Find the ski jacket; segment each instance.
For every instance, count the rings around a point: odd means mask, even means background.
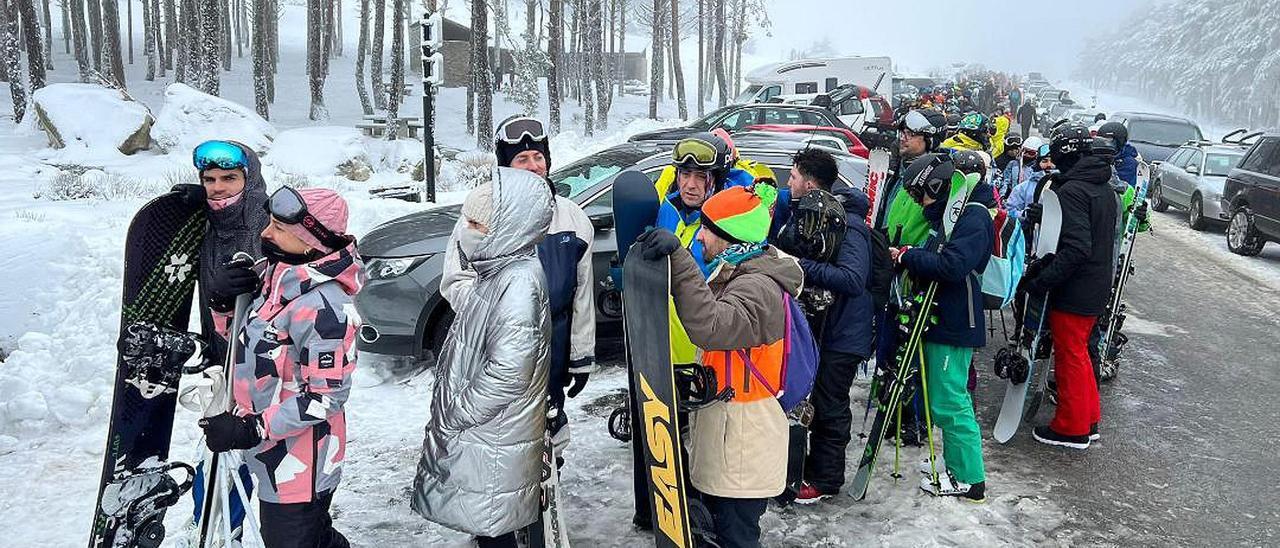
[[[911,248],[900,258],[916,289],[924,290],[928,282],[938,282],[933,311],[940,321],[927,330],[925,341],[953,346],[978,348],[986,344],[985,318],[981,288],[981,272],[985,269],[994,248],[995,236],[989,208],[995,207],[992,189],[987,183],[980,183],[972,190],[969,200],[954,225],[949,239],[943,235],[943,216],[947,205],[944,200],[936,202],[925,208],[924,213],[930,224],[930,237],[924,246]]]
[[[1009,118],[1002,115],[994,117],[992,122],[996,130],[995,134],[990,137],[990,148],[989,152],[993,158],[999,158],[1004,156],[1005,148],[1004,141],[1008,133],[1010,122]]]
[[[1067,171],[1056,176],[1051,184],[1061,203],[1062,225],[1056,252],[1037,276],[1027,282],[1027,290],[1033,292],[1048,292],[1051,309],[1079,315],[1096,316],[1104,312],[1109,299],[1112,280],[1117,212],[1116,196],[1110,185],[1111,166],[1101,159],[1093,156],[1084,156]]]
[[[578,205],[567,198],[555,196],[552,217],[546,237],[536,248],[546,277],[552,324],[550,386],[564,388],[572,374],[590,374],[596,370],[594,356],[596,333],[592,248],[595,232],[590,220]],[[462,268],[456,246],[450,246],[447,250],[441,282],[441,293],[456,310],[459,303],[455,300],[475,283],[476,271]],[[455,242],[466,226],[466,219],[460,218],[453,231],[452,238]],[[563,390],[552,390],[557,407],[563,404]]]
[[[671,256],[671,288],[673,301],[693,343],[703,350],[704,364],[716,370],[719,390],[726,387],[726,380],[732,380],[736,393],[733,401],[714,403],[690,413],[689,472],[691,485],[701,492],[728,498],[762,498],[780,495],[786,482],[788,423],[780,403],[747,373],[734,351],[745,350],[763,372],[779,368],[780,349],[786,333],[783,292],[799,296],[805,276],[797,261],[767,246],[763,254],[736,265],[725,262],[705,282],[688,252],[678,251]],[[724,360],[725,351],[731,352],[729,361]],[[778,378],[766,379],[776,384]]]
[[[868,289],[872,264],[871,233],[864,220],[871,204],[866,195],[857,189],[843,186],[832,190],[845,208],[847,219],[846,234],[833,264],[800,258],[805,284],[830,290],[836,297],[828,310],[819,341],[822,350],[851,354],[868,358],[873,348],[872,329],[872,297]]]
[[[211,282],[214,272],[232,259],[237,252],[246,252],[256,260],[261,258],[261,234],[271,220],[265,207],[268,197],[265,181],[262,176],[260,160],[251,147],[236,143],[246,156],[245,185],[241,199],[237,202],[217,211],[205,207],[209,221],[200,251],[199,290],[199,313],[204,340],[208,342],[204,350],[204,356],[210,363],[223,364],[227,351],[226,333],[229,328],[230,314],[215,312],[209,307],[210,297],[206,290]]]
[[[1037,171],[1038,165],[1038,161],[1032,159],[1029,163],[1010,160],[1003,169],[1001,177],[1001,182],[998,189],[1002,196],[1011,196],[1014,189],[1019,185],[1032,177],[1033,173]]]
[[[475,272],[475,280],[453,296],[456,318],[441,350],[425,436],[411,495],[411,508],[430,521],[474,535],[499,536],[533,523],[539,515],[540,479],[546,420],[551,325],[547,284],[535,248],[547,232],[553,213],[553,199],[545,181],[530,172],[499,167],[493,179],[493,215],[487,236],[480,241],[472,257],[466,257],[465,267]]]
[[[344,408],[351,386],[351,377],[356,364],[356,335],[361,323],[353,308],[353,297],[362,285],[362,264],[354,243],[304,266],[271,262],[263,273],[263,285],[239,334],[243,343],[234,359],[232,391],[237,415],[260,415],[265,432],[259,446],[246,452],[246,462],[257,480],[259,500],[282,504],[312,502],[317,495],[333,491],[339,484],[347,440]]]
[[[1137,175],[1139,156],[1137,149],[1131,143],[1126,143],[1124,147],[1119,150],[1114,160],[1114,165],[1117,175],[1131,187],[1135,187],[1137,183]]]
[[[888,205],[882,229],[886,231],[890,245],[920,245],[928,238],[929,225],[924,216],[922,207],[910,197],[908,193],[903,190],[901,177],[912,159],[903,159],[898,169],[888,181],[889,189],[889,196]],[[899,235],[899,227],[901,227],[900,239],[894,241]],[[950,152],[941,149],[937,152]]]
[[[943,142],[942,147],[956,150],[979,151],[985,151],[984,147],[981,143],[969,136],[962,133],[957,133]]]
[[[1045,172],[1037,170],[1031,172],[1029,176],[1023,181],[1017,184],[1010,193],[1008,198],[1005,202],[1006,210],[1010,216],[1020,219],[1025,219],[1025,210],[1027,206],[1036,201],[1036,194],[1039,182],[1044,177]]]

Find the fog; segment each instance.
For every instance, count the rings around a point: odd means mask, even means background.
[[[899,0],[883,2],[795,0],[772,0],[766,3],[772,26],[772,38],[753,30],[757,38],[744,70],[754,68],[751,61],[786,60],[793,50],[813,51],[816,43],[828,42],[834,55],[887,55],[893,58],[897,72],[923,72],[955,62],[976,62],[995,69],[1022,72],[1036,69],[1055,79],[1068,77],[1078,64],[1079,54],[1089,37],[1114,28],[1137,9],[1152,9],[1146,1],[1114,0],[1078,0],[1068,3],[1039,0],[1017,0],[1004,2]]]

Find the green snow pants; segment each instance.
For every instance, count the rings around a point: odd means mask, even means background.
[[[924,346],[924,354],[928,404],[933,424],[943,430],[943,456],[946,466],[958,481],[970,484],[986,481],[981,445],[981,432],[977,423],[970,394],[967,389],[969,370],[974,349],[926,342]]]

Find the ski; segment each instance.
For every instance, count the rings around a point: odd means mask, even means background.
[[[871,149],[867,164],[868,168],[866,194],[871,204],[866,220],[867,224],[874,229],[879,221],[880,212],[886,209],[883,204],[887,197],[884,192],[884,183],[888,176],[891,153],[888,148],[879,147]]]
[[[1098,344],[1098,354],[1101,358],[1099,375],[1100,380],[1112,380],[1118,372],[1120,354],[1128,339],[1121,331],[1126,317],[1123,296],[1127,281],[1133,271],[1132,258],[1134,244],[1140,223],[1133,212],[1146,201],[1149,188],[1150,172],[1149,165],[1139,161],[1135,194],[1120,245],[1120,255],[1108,309],[1101,319],[1104,333]]]
[[[1020,332],[1011,346],[1002,349],[996,354],[997,375],[1007,379],[1006,390],[999,415],[994,427],[993,438],[1000,443],[1006,443],[1013,437],[1022,423],[1034,417],[1043,398],[1047,378],[1047,367],[1038,366],[1037,362],[1048,358],[1049,352],[1041,350],[1043,336],[1046,332],[1048,305],[1047,295],[1027,296],[1023,308],[1023,319],[1018,328]],[[1061,228],[1061,206],[1057,195],[1051,188],[1044,188],[1038,201],[1042,206],[1042,216],[1037,228],[1034,249],[1034,256],[1041,258],[1056,251]]]
[[[641,420],[632,442],[642,446],[650,514],[657,547],[694,547],[693,532],[690,523],[690,507],[687,499],[680,427],[677,421],[678,401],[670,349],[668,325],[668,310],[670,299],[670,260],[646,261],[639,255],[630,253],[623,264],[624,287],[623,296],[626,350],[632,385],[631,398]]]
[[[120,339],[110,421],[89,541],[90,548],[134,546],[158,546],[164,537],[163,513],[192,483],[174,481],[168,472],[184,467],[167,463],[182,366],[199,348],[194,339],[186,334],[197,276],[199,251],[206,228],[204,201],[192,203],[180,192],[169,192],[150,201],[135,214],[127,231],[124,263]]]
[[[570,548],[564,517],[560,511],[559,496],[559,476],[551,430],[551,425],[559,411],[548,403],[548,427],[544,435],[544,447],[541,464],[541,479],[540,516],[538,521],[529,528],[529,546],[549,548]]]

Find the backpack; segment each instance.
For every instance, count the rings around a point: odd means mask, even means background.
[[[1007,211],[1001,208],[988,209],[993,218],[993,225],[996,236],[991,256],[985,268],[980,274],[984,310],[998,310],[1009,306],[1012,302],[1017,288],[1022,277],[1026,262],[1026,250],[1025,235],[1018,219],[1008,215]],[[985,208],[981,204],[972,204]]]
[[[818,349],[815,338],[805,316],[797,303],[789,293],[783,292],[785,320],[785,334],[783,340],[783,362],[780,369],[781,386],[775,390],[752,361],[748,352],[741,350],[735,351],[744,364],[746,371],[777,398],[784,412],[789,412],[807,398],[812,390],[816,376],[818,365]]]

